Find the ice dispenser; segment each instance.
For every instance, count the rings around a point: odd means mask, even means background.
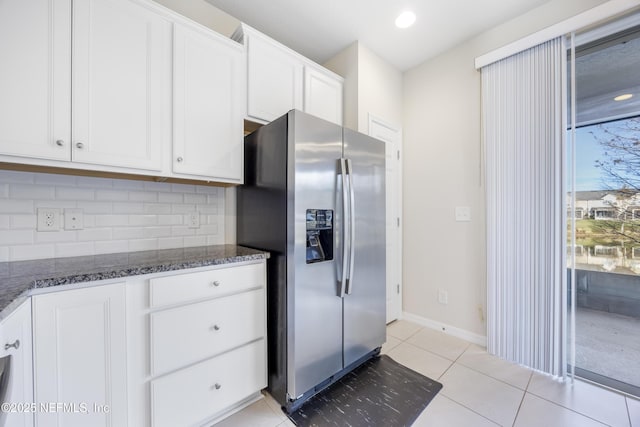
[[[333,210],[311,209],[306,210],[306,264],[332,260],[333,258],[334,235],[333,230]]]

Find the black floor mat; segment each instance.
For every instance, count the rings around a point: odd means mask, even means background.
[[[365,363],[303,404],[300,408],[289,415],[293,423],[301,427],[316,426],[320,427],[331,426],[347,427],[374,426],[410,426],[438,392],[442,388],[442,384],[413,371],[396,362],[388,356],[382,355]]]

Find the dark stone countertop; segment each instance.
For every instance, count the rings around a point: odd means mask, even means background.
[[[261,259],[268,259],[269,253],[235,245],[214,245],[209,246],[110,254],[102,255],[47,259],[28,261],[0,262],[0,321],[8,315],[37,289],[148,274]]]

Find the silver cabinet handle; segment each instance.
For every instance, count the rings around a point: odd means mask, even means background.
[[[55,141],[56,145],[61,147],[64,146],[64,140],[57,140]]]
[[[209,329],[217,331],[221,329],[220,328],[217,324],[215,325],[214,325]]]
[[[177,162],[182,162],[183,161],[183,157],[177,157]]]
[[[5,350],[10,350],[8,349],[13,348],[17,350],[20,346],[20,342],[19,340],[15,340],[15,342],[11,344],[7,343],[4,347]]]
[[[215,281],[210,284],[214,287],[218,287],[220,284],[220,282],[219,281]]]
[[[78,149],[82,149],[84,146],[84,144],[82,142],[78,142],[77,144],[76,142],[76,146]]]

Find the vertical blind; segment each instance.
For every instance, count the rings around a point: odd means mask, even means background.
[[[487,288],[488,352],[503,358],[557,376],[566,376],[566,278],[564,230],[566,212],[564,179],[564,138],[566,102],[566,51],[563,38],[557,38],[482,68],[482,98],[485,159],[487,222]]]

